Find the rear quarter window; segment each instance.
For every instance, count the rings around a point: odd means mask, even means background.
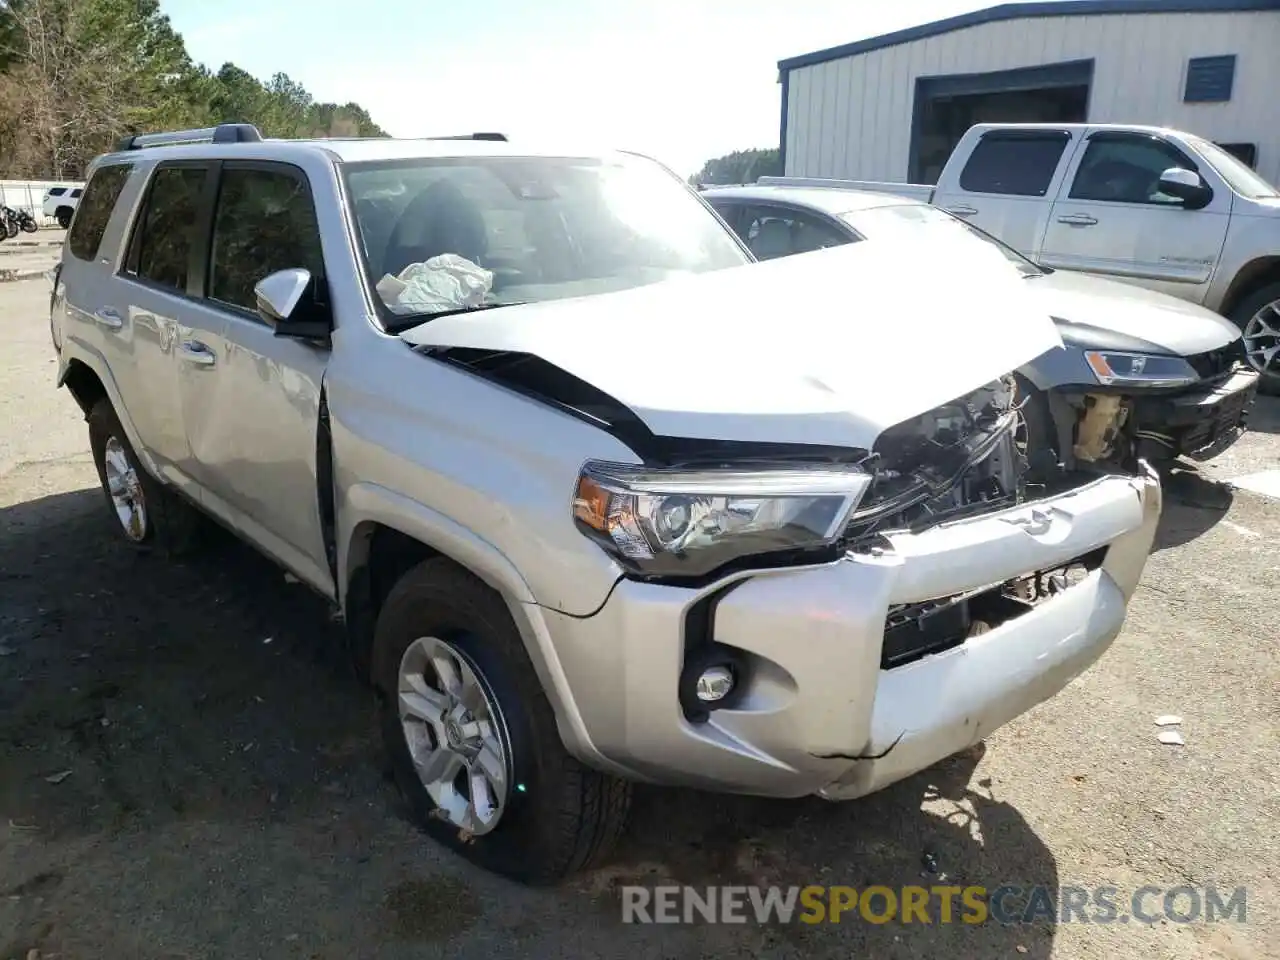
[[[96,169],[86,187],[72,224],[68,239],[68,249],[78,260],[93,261],[96,257],[112,211],[133,169],[130,164],[114,164]]]
[[[960,188],[966,192],[1035,197],[1045,196],[1070,138],[1067,134],[1050,133],[1021,135],[986,135],[976,145],[960,175]]]

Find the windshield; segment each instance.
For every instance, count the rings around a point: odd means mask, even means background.
[[[1262,199],[1280,196],[1280,191],[1269,183],[1240,160],[1215,144],[1197,137],[1188,137],[1190,143],[1209,163],[1213,168],[1228,184],[1233,191],[1248,199]]]
[[[956,235],[976,237],[994,246],[1025,275],[1040,276],[1052,271],[1041,267],[1011,247],[979,228],[937,208],[926,204],[902,204],[865,209],[839,214],[840,218],[868,239],[887,238],[911,239],[921,229],[949,230]]]
[[[625,289],[683,274],[703,272],[747,263],[750,259],[732,235],[685,184],[654,161],[626,155],[616,159],[478,157],[347,164],[345,174],[369,278],[385,311],[396,319],[387,325],[403,331],[407,319],[425,320],[442,313],[564,298]]]

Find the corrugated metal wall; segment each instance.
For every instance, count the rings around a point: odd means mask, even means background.
[[[1037,18],[985,24],[789,72],[786,167],[787,175],[901,181],[907,177],[916,78],[1003,70],[1092,58],[1095,62],[1088,121],[1166,125],[1222,142],[1257,142],[1260,174],[1280,183],[1280,13],[1249,13],[1111,14]],[[1188,57],[1237,54],[1237,70],[1232,100],[1226,103],[1182,104],[1183,85]]]

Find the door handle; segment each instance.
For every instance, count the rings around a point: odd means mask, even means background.
[[[979,211],[974,207],[967,205],[955,205],[947,208],[950,213],[960,217],[967,217],[976,215]]]
[[[96,310],[93,315],[94,321],[100,325],[113,330],[120,329],[123,325],[123,320],[119,312],[113,308],[107,307],[101,307]]]
[[[1057,218],[1059,223],[1074,226],[1092,226],[1098,223],[1097,219],[1087,214],[1072,214]]]
[[[204,343],[194,340],[183,340],[179,347],[179,353],[184,360],[190,363],[201,366],[214,366],[216,359],[214,352]]]

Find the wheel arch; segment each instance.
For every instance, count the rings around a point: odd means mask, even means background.
[[[1280,255],[1257,257],[1240,268],[1233,280],[1223,301],[1221,314],[1229,318],[1244,300],[1258,290],[1272,283],[1280,283]]]
[[[342,572],[342,605],[352,660],[362,679],[372,678],[373,637],[379,611],[393,585],[410,569],[428,558],[444,557],[485,584],[498,596],[512,617],[554,713],[561,738],[569,752],[585,761],[598,756],[578,711],[540,609],[528,584],[511,561],[496,547],[440,513],[381,486],[362,482],[344,491],[340,513],[339,568]]]

